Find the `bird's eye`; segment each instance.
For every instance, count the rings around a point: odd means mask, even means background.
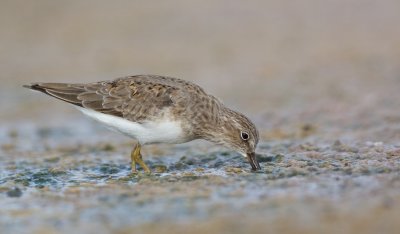
[[[241,138],[244,140],[248,140],[249,138],[249,134],[245,132],[241,132]]]

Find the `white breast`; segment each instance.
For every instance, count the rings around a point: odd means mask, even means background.
[[[176,121],[171,121],[167,119],[163,119],[159,121],[155,122],[150,122],[138,123],[134,122],[118,117],[106,114],[101,113],[93,110],[87,109],[81,107],[77,107],[82,113],[99,122],[111,129],[119,132],[124,134],[137,140],[142,144],[161,143],[181,143],[186,142],[186,140],[180,123]]]

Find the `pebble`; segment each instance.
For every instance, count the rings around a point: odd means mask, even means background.
[[[167,166],[163,165],[155,165],[154,168],[154,172],[157,173],[165,173],[167,170]]]
[[[16,187],[8,191],[6,192],[8,193],[6,193],[8,197],[21,197],[23,193],[22,192],[18,187]]]
[[[243,172],[242,168],[230,167],[225,167],[225,172],[238,174]]]

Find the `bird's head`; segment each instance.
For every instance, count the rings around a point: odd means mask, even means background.
[[[251,166],[253,171],[260,170],[261,168],[256,158],[255,150],[259,140],[259,135],[257,129],[253,123],[244,115],[240,113],[226,108],[223,115],[221,117],[221,123],[218,128],[214,130],[213,139],[209,139],[212,141],[222,145],[237,152],[246,157],[249,162]]]

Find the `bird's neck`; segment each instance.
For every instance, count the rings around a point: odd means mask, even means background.
[[[228,136],[234,127],[233,122],[232,116],[231,116],[233,111],[226,107],[222,105],[218,107],[218,111],[214,117],[207,120],[202,123],[203,128],[199,132],[199,138],[207,140],[217,144],[221,144],[224,145],[224,141],[225,137],[223,136]]]

